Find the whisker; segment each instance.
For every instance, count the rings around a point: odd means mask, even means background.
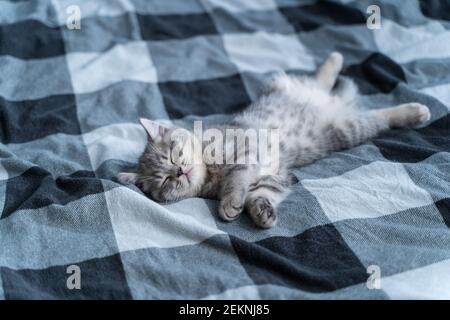
[[[139,180],[140,182],[144,182],[152,179],[152,177],[142,177],[144,178],[140,177]]]

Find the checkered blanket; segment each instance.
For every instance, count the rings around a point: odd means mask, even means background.
[[[196,0],[120,0],[0,1],[0,12],[0,298],[65,299],[79,298],[190,299],[204,298],[327,299],[450,298],[450,6],[445,1],[390,1]],[[268,230],[257,230],[247,216],[228,224],[217,218],[217,202],[196,198],[165,205],[155,203],[135,188],[118,184],[116,173],[133,168],[145,144],[145,133],[137,123],[138,118],[173,119],[184,124],[196,119],[219,122],[257,98],[262,83],[270,74],[279,70],[300,74],[312,71],[333,49],[342,52],[346,59],[343,73],[357,81],[368,107],[379,108],[416,100],[431,107],[432,119],[423,129],[390,131],[371,142],[294,170],[300,181],[280,207],[278,227]],[[367,28],[367,8],[375,3],[381,10],[381,29]],[[77,29],[77,13],[82,17]]]

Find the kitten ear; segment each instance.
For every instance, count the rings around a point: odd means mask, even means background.
[[[156,141],[162,138],[169,129],[168,128],[163,126],[155,121],[148,119],[144,118],[140,118],[140,122],[146,131],[148,136],[148,141],[152,142]]]
[[[123,173],[119,173],[117,177],[120,183],[125,184],[134,184],[136,183],[138,179],[138,175],[135,173],[121,172]]]

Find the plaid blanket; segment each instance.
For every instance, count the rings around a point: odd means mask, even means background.
[[[6,1],[0,0],[0,12],[0,299],[110,299],[212,299],[216,298],[289,299],[348,299],[450,298],[450,7],[446,1],[360,1],[226,0]],[[367,106],[377,108],[413,101],[429,105],[433,120],[421,129],[391,131],[370,142],[295,170],[299,182],[281,206],[278,226],[269,230],[257,230],[247,216],[227,225],[217,218],[217,201],[194,198],[166,205],[153,202],[135,188],[117,183],[116,174],[133,168],[145,144],[145,133],[137,123],[138,118],[171,119],[184,124],[196,119],[218,123],[257,98],[262,83],[270,74],[279,70],[300,74],[312,71],[333,49],[345,54],[344,74],[356,80]],[[367,28],[367,8],[375,3],[381,10],[381,29]],[[81,14],[80,29],[76,25],[77,12]]]

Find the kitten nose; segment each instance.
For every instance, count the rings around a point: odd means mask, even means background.
[[[183,168],[179,167],[177,173],[177,177],[179,177],[184,174],[182,169]]]

